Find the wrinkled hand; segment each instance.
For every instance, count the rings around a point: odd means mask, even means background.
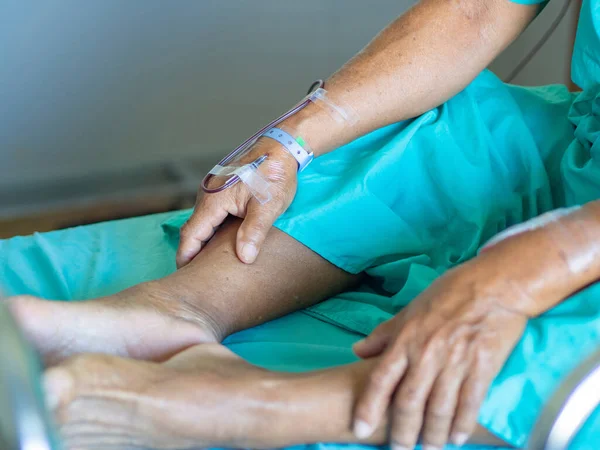
[[[422,444],[441,449],[450,439],[457,445],[464,444],[475,427],[480,406],[493,379],[499,371],[522,335],[528,319],[527,315],[503,306],[504,297],[514,301],[515,291],[507,287],[505,280],[500,276],[494,276],[498,271],[498,264],[490,264],[491,258],[487,258],[485,264],[476,259],[446,273],[395,317],[377,327],[370,336],[356,344],[354,350],[359,357],[368,358],[382,354],[381,360],[371,374],[364,391],[356,406],[354,429],[359,438],[370,434],[384,417],[387,409],[391,406],[391,444],[393,449],[412,449],[421,435]]]
[[[249,264],[255,261],[268,232],[277,218],[288,208],[296,194],[298,165],[296,160],[277,142],[268,138],[260,138],[250,151],[238,164],[242,165],[253,162],[262,155],[267,154],[268,158],[259,166],[258,171],[270,184],[271,200],[262,205],[255,199],[247,186],[241,182],[219,193],[209,194],[199,193],[193,214],[181,230],[181,237],[176,259],[178,268],[188,264],[202,249],[204,245],[214,234],[218,228],[230,214],[244,220],[238,231],[236,242],[236,252],[241,261]],[[223,176],[218,181],[213,177],[208,186],[213,188],[223,183]]]

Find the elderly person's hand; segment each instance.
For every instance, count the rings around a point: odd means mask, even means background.
[[[356,405],[354,431],[358,437],[368,436],[381,420],[391,403],[392,446],[396,449],[412,448],[421,434],[423,444],[432,448],[442,448],[449,439],[460,446],[465,442],[476,425],[479,408],[493,379],[502,367],[524,330],[528,319],[546,311],[573,293],[600,277],[600,202],[592,202],[583,207],[554,211],[507,230],[489,243],[480,256],[446,273],[395,317],[376,328],[372,334],[355,346],[355,351],[361,358],[381,357]]]
[[[316,158],[337,149],[361,136],[385,126],[418,116],[440,105],[465,88],[534,18],[539,6],[518,4],[501,0],[480,1],[468,0],[459,5],[441,0],[426,0],[418,2],[407,14],[400,17],[378,35],[373,41],[326,81],[327,98],[355,119],[343,124],[331,117],[331,108],[310,105],[281,123],[297,132],[310,146]],[[178,268],[184,266],[196,256],[229,214],[245,219],[237,239],[236,249],[239,257],[245,264],[254,262],[272,224],[288,207],[295,195],[297,162],[275,141],[257,145],[243,162],[250,163],[263,154],[262,145],[266,145],[271,156],[258,170],[272,185],[272,200],[261,206],[243,183],[222,192],[198,197],[194,213],[182,231],[177,257]]]
[[[381,360],[373,371],[355,412],[355,433],[360,437],[370,434],[382,418],[390,403],[392,407],[391,427],[391,444],[393,449],[412,449],[421,434],[423,445],[441,449],[450,439],[458,445],[464,444],[476,425],[479,408],[493,379],[522,335],[528,318],[522,311],[508,308],[503,301],[504,297],[516,295],[500,278],[493,276],[496,268],[474,263],[466,264],[442,277],[395,317],[377,327],[371,335],[355,345],[355,353],[364,359],[384,353]]]
[[[242,262],[253,264],[270,229],[277,218],[288,208],[296,194],[298,163],[281,144],[274,140],[262,137],[237,164],[242,165],[251,163],[266,154],[268,158],[258,166],[258,172],[269,184],[270,201],[260,204],[246,184],[239,182],[232,187],[220,192],[208,195],[199,193],[194,211],[187,223],[181,228],[181,239],[176,258],[177,266],[182,267],[191,261],[201,250],[203,246],[213,235],[226,218],[230,215],[245,219],[239,229],[236,241],[236,252]],[[223,183],[223,176],[218,179],[214,177],[209,182],[209,188],[215,188]]]

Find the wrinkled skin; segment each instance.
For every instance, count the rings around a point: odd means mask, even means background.
[[[267,159],[259,166],[258,171],[266,181],[270,183],[271,200],[262,204],[255,198],[248,186],[241,182],[221,192],[209,194],[204,194],[200,189],[193,213],[181,230],[181,238],[176,258],[178,268],[183,267],[196,257],[229,215],[245,219],[238,230],[236,242],[236,252],[241,261],[249,264],[255,261],[270,229],[277,218],[288,208],[296,194],[298,163],[278,142],[268,138],[260,138],[250,150],[236,165],[250,164],[262,155],[268,155]],[[209,183],[209,188],[215,188],[223,184],[225,177],[213,177]]]
[[[354,349],[359,357],[368,358],[382,354],[382,358],[369,377],[369,381],[355,411],[355,432],[360,436],[366,436],[379,424],[390,405],[392,409],[391,424],[391,441],[394,448],[413,448],[420,435],[425,445],[440,449],[451,439],[458,445],[465,443],[476,426],[479,409],[490,385],[523,333],[528,319],[526,314],[503,307],[502,298],[515,294],[502,283],[495,285],[486,281],[485,270],[474,270],[472,262],[448,273],[439,279],[395,317],[377,327],[370,336],[356,344]]]

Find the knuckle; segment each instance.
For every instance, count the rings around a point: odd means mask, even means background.
[[[462,398],[459,403],[460,407],[464,414],[468,414],[470,416],[476,414],[478,410],[481,403],[481,400],[472,394],[468,394]]]
[[[266,228],[268,228],[268,219],[261,214],[253,217],[248,225],[249,230],[255,232],[261,232]]]
[[[430,421],[432,425],[439,424],[444,424],[450,421],[453,415],[453,411],[449,408],[444,405],[440,407],[434,408],[429,408],[426,416],[428,421]]]
[[[421,397],[421,393],[419,387],[411,382],[402,387],[402,388],[396,397],[394,402],[397,409],[404,411],[408,413],[413,413],[417,411],[421,411],[423,408],[423,402]]]
[[[257,243],[263,240],[270,227],[262,223],[259,224],[253,223],[249,224],[244,234],[247,239]]]
[[[369,375],[369,384],[376,389],[383,389],[388,387],[389,381],[389,377],[387,373],[387,370],[383,369],[375,370]]]
[[[437,360],[444,345],[444,341],[437,336],[437,333],[432,336],[425,342],[423,346],[422,357],[422,364],[428,364],[433,361]]]
[[[487,392],[486,383],[476,381],[470,384],[469,388],[465,389],[460,397],[458,402],[461,409],[472,410],[478,410]]]
[[[180,236],[182,239],[186,239],[186,240],[191,238],[195,232],[195,226],[194,228],[188,220],[180,229]]]
[[[465,363],[466,361],[465,355],[466,351],[466,344],[462,341],[457,341],[450,350],[448,360],[450,364],[457,366]]]
[[[442,382],[438,382],[434,387],[429,399],[428,398],[427,411],[433,416],[448,416],[453,414],[457,408],[458,404],[459,388],[456,384],[451,384]]]
[[[473,354],[473,364],[476,371],[480,373],[486,373],[492,365],[491,363],[492,355],[487,346],[482,345],[478,343],[475,343]]]

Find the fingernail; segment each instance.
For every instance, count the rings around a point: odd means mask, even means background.
[[[257,256],[257,248],[252,244],[245,244],[243,248],[242,249],[242,257],[246,263],[253,263]]]
[[[468,433],[460,432],[455,432],[457,433],[453,433],[451,439],[454,444],[459,447],[464,445],[467,441],[469,437]]]
[[[392,444],[391,446],[391,450],[412,450],[408,447],[396,444]]]
[[[366,422],[362,420],[356,420],[354,424],[354,432],[355,436],[359,439],[365,439],[371,436],[373,432],[373,427]]]

